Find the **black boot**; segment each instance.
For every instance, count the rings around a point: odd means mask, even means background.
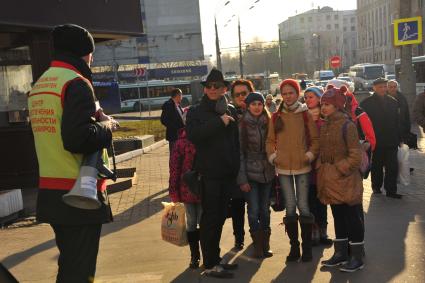
[[[287,262],[297,261],[301,257],[300,253],[298,237],[298,217],[297,215],[295,216],[288,216],[283,219],[285,226],[286,233],[287,233],[290,240],[290,243],[291,247],[290,252],[286,259]]]
[[[356,243],[354,243],[350,242],[350,256],[349,261],[340,268],[341,271],[346,272],[354,272],[363,268],[364,264],[362,260],[363,256],[364,248],[364,242]]]
[[[334,242],[334,252],[333,256],[329,259],[321,262],[322,265],[328,267],[332,267],[340,265],[347,263],[348,259],[348,239],[335,239]]]
[[[263,234],[261,230],[257,230],[259,231],[255,231],[251,232],[251,238],[252,236],[254,250],[253,257],[258,258],[262,258],[264,257],[263,248]]]
[[[263,247],[264,257],[271,257],[273,256],[273,252],[274,251],[270,250],[270,243],[271,229],[269,228],[267,229],[262,231],[263,233]]]
[[[199,229],[196,230],[191,232],[187,232],[187,236],[190,248],[191,254],[191,258],[189,266],[190,268],[195,269],[199,267],[200,257],[199,238]]]
[[[312,260],[312,227],[314,222],[314,218],[311,214],[311,216],[300,216],[299,219],[301,228],[302,248],[302,260],[303,262],[307,262]]]

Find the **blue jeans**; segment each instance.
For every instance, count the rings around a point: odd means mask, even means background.
[[[266,230],[270,229],[270,197],[271,183],[261,183],[250,181],[249,184],[251,188],[250,192],[245,192],[245,198],[247,202],[248,206],[248,219],[250,228],[250,232],[254,232],[260,230]]]
[[[298,208],[300,215],[305,216],[311,216],[308,204],[309,194],[309,173],[304,174],[296,175],[279,175],[279,179],[281,187],[282,192],[285,200],[286,216],[296,216],[296,206]]]
[[[185,208],[186,212],[186,230],[189,232],[197,231],[196,230],[200,221],[202,210],[201,204],[199,203],[184,203]]]

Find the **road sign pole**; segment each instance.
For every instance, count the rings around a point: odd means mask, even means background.
[[[412,109],[413,103],[416,96],[416,78],[414,70],[412,64],[412,45],[404,45],[399,48],[401,48],[400,67],[400,83],[401,89],[404,94],[408,100],[409,108]],[[400,0],[400,18],[407,18],[411,17],[411,0]]]

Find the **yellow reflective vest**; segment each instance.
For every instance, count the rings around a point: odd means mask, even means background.
[[[72,153],[64,149],[61,134],[61,124],[65,91],[68,84],[75,79],[80,79],[91,85],[91,83],[80,74],[78,70],[71,65],[61,61],[53,61],[50,68],[43,74],[35,84],[29,95],[28,103],[29,115],[34,138],[36,151],[39,165],[39,188],[44,189],[71,190],[78,176],[83,156],[84,155]],[[99,180],[97,183],[99,191],[105,190],[106,186],[105,180]]]

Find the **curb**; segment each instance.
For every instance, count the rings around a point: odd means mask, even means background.
[[[116,163],[120,163],[131,159],[140,155],[142,155],[158,148],[168,143],[169,142],[164,139],[162,140],[157,142],[151,145],[144,148],[135,150],[121,154],[115,157],[115,159]],[[112,163],[112,158],[109,158],[110,163]]]

